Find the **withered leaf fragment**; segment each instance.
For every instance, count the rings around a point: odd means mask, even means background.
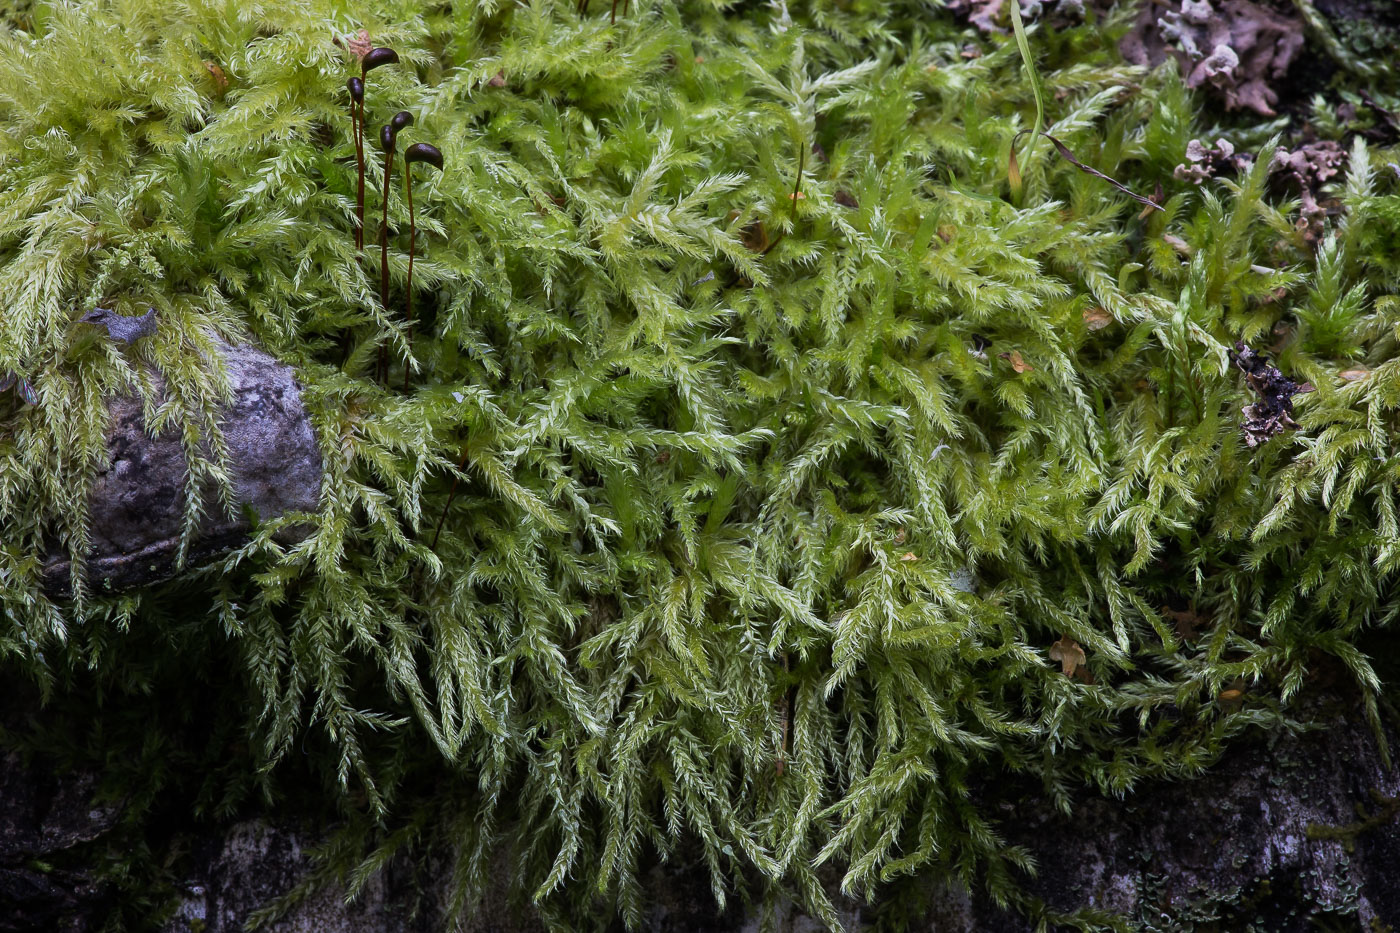
[[[1168,618],[1172,620],[1177,637],[1183,641],[1194,641],[1197,635],[1198,628],[1204,620],[1198,613],[1193,599],[1186,610],[1175,610],[1165,605],[1161,607],[1161,612]]]
[[[983,34],[1002,34],[1006,31],[998,25],[997,20],[1002,10],[1004,0],[948,0],[946,7],[951,12],[963,16]]]
[[[761,220],[754,220],[743,228],[741,232],[741,239],[745,246],[752,251],[760,253],[766,253],[771,244],[764,225]]]
[[[1256,447],[1276,435],[1297,427],[1292,417],[1292,397],[1301,390],[1298,384],[1284,375],[1275,367],[1269,364],[1265,357],[1238,341],[1230,355],[1233,362],[1246,376],[1246,381],[1252,390],[1260,396],[1259,400],[1243,408],[1244,419],[1242,430],[1248,447]]]
[[[1226,712],[1236,712],[1243,706],[1245,695],[1244,689],[1246,685],[1242,679],[1237,678],[1216,694],[1216,703]]]
[[[1000,358],[1007,359],[1015,372],[1022,373],[1033,371],[1034,367],[1025,362],[1019,351],[1012,351],[999,354]]]
[[[229,82],[226,74],[220,65],[213,61],[204,61],[203,64],[211,79],[217,94],[221,97],[228,86]]]
[[[11,372],[0,373],[0,392],[5,392],[14,387],[20,396],[27,404],[34,406],[39,405],[39,398],[36,388],[26,379]]]
[[[1049,649],[1048,654],[1051,660],[1060,662],[1063,675],[1068,676],[1073,676],[1077,668],[1086,663],[1086,655],[1082,647],[1076,641],[1063,634],[1060,639],[1053,643]]]
[[[347,48],[357,60],[363,60],[374,47],[367,29],[361,29],[347,41]]]
[[[1083,310],[1083,319],[1089,331],[1097,331],[1105,328],[1114,323],[1114,319],[1103,307],[1093,307]]]

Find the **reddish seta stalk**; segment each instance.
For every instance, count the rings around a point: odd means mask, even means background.
[[[410,224],[410,245],[406,289],[407,340],[409,357],[405,362],[404,391],[409,392],[409,382],[413,359],[412,348],[414,319],[413,310],[413,277],[416,241],[416,223],[412,190],[412,166],[421,162],[442,171],[444,162],[441,152],[435,147],[429,144],[420,142],[410,146],[405,150],[404,167]]]
[[[381,214],[380,244],[381,248],[381,307],[387,315],[389,290],[388,235],[387,216],[393,159],[396,150],[398,132],[413,123],[413,115],[406,111],[400,111],[393,116],[388,124],[381,128],[381,147],[385,156],[385,168]],[[382,383],[387,383],[389,366],[387,345],[380,343],[376,378]]]

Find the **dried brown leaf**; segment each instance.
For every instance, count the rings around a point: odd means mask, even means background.
[[[374,47],[367,29],[361,29],[347,41],[346,45],[351,54],[355,56],[357,60],[362,60]]]
[[[1184,256],[1190,256],[1192,252],[1190,245],[1180,237],[1173,234],[1168,233],[1162,235],[1162,240],[1172,247],[1175,251]]]
[[[1063,675],[1072,676],[1077,668],[1086,663],[1086,654],[1081,646],[1066,635],[1062,635],[1060,639],[1053,643],[1049,648],[1048,655],[1051,660],[1060,662]]]
[[[1205,620],[1196,611],[1194,600],[1186,610],[1174,610],[1165,605],[1160,608],[1163,615],[1172,620],[1176,636],[1183,641],[1195,641],[1198,629]]]
[[[1105,328],[1115,323],[1115,319],[1104,309],[1100,307],[1093,307],[1083,310],[1083,318],[1087,327],[1091,331],[1097,331]]]
[[[220,65],[212,61],[204,61],[203,65],[211,77],[216,93],[221,96],[228,86],[229,81],[224,71]]]
[[[1008,360],[1014,371],[1018,373],[1024,373],[1029,371],[1033,371],[1034,367],[1025,362],[1020,352],[1015,350],[999,354],[1000,358]]]

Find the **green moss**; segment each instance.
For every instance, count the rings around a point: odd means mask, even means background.
[[[304,750],[348,827],[317,877],[361,883],[397,853],[454,852],[460,905],[485,884],[493,853],[516,846],[520,895],[558,926],[643,918],[639,873],[650,860],[695,845],[721,899],[750,884],[836,922],[816,867],[867,893],[911,872],[945,871],[1010,902],[1026,853],[1006,847],[968,789],[1008,768],[1038,782],[1048,806],[1082,786],[1122,794],[1144,779],[1197,774],[1241,731],[1276,725],[1320,655],[1334,656],[1360,684],[1373,717],[1379,683],[1355,639],[1393,616],[1400,527],[1395,518],[1399,206],[1391,154],[1357,141],[1335,192],[1342,209],[1317,253],[1266,168],[1196,186],[1172,177],[1193,134],[1262,144],[1270,126],[1216,126],[1169,68],[1149,75],[1121,64],[1113,43],[1123,20],[1030,32],[1056,134],[1080,159],[1141,192],[1162,186],[1164,211],[1150,213],[1040,144],[1019,151],[1020,207],[1008,203],[1007,156],[1034,109],[1012,41],[977,37],[925,3],[833,0],[783,6],[636,0],[617,21],[573,3],[263,2],[108,0],[8,8],[0,60],[0,365],[38,387],[39,406],[6,401],[0,431],[0,659],[60,703],[122,702],[220,667],[220,739],[245,749],[198,792],[211,813],[264,789]],[[37,559],[52,541],[80,556],[92,538],[84,503],[103,456],[103,397],[148,389],[140,367],[158,364],[170,386],[155,419],[183,430],[201,482],[226,482],[215,439],[223,383],[209,350],[213,336],[256,340],[297,367],[326,458],[325,498],[309,540],[283,549],[271,520],[226,564],[132,596],[96,593],[56,606],[40,590]],[[390,209],[390,298],[380,307],[377,259],[353,248],[355,164],[344,84],[353,62],[335,41],[362,27],[404,60],[369,75],[370,136],[401,107],[417,117],[400,140],[441,147],[447,170],[418,176],[414,339],[403,316],[408,216],[397,179]],[[1298,429],[1251,449],[1240,436],[1240,408],[1255,398],[1227,356],[1235,341],[1270,347],[1284,371],[1317,387],[1297,401]],[[76,320],[96,303],[158,312],[158,329],[138,353],[92,338]],[[1063,638],[1083,648],[1085,669],[1067,677],[1047,652]],[[130,722],[141,747],[158,748],[171,723]],[[1177,632],[1162,605],[1198,613],[1196,634]],[[368,220],[378,221],[380,175],[370,171]],[[374,378],[381,343],[391,364],[387,386]]]
[[[1391,797],[1382,794],[1374,787],[1368,791],[1375,808],[1371,811],[1362,803],[1356,803],[1356,809],[1359,819],[1353,823],[1337,826],[1310,824],[1307,829],[1307,838],[1317,840],[1328,839],[1341,840],[1347,852],[1351,854],[1354,850],[1354,839],[1360,834],[1392,823],[1400,812],[1400,796]]]

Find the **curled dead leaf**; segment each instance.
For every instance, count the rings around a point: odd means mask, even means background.
[[[1000,358],[1008,360],[1015,372],[1022,373],[1033,371],[1034,367],[1026,363],[1019,351],[1013,351],[998,354]]]
[[[1218,699],[1223,702],[1230,702],[1238,700],[1243,696],[1242,691],[1237,689],[1228,689],[1218,693]]]
[[[912,552],[907,552],[899,559],[903,562],[910,562],[917,561],[918,557]]]
[[[228,86],[229,81],[224,71],[218,63],[211,61],[204,61],[203,65],[211,77],[216,93],[221,96]]]
[[[1063,675],[1068,676],[1073,676],[1077,668],[1086,663],[1086,654],[1081,646],[1066,635],[1062,635],[1060,639],[1053,643],[1049,648],[1048,655],[1051,660],[1060,662]]]
[[[1083,318],[1087,327],[1091,331],[1097,331],[1105,328],[1114,323],[1114,318],[1104,309],[1100,307],[1093,307],[1083,310]]]
[[[1165,195],[1164,190],[1160,182],[1157,182],[1153,194],[1148,196],[1152,204],[1144,207],[1137,217],[1139,221],[1144,220],[1151,214],[1155,207],[1159,207],[1165,202]]]
[[[767,251],[770,245],[770,240],[767,234],[763,221],[755,220],[744,228],[740,235],[745,246],[754,252],[763,253]]]
[[[1242,408],[1244,418],[1241,428],[1248,447],[1257,447],[1272,437],[1298,427],[1292,416],[1292,397],[1298,393],[1299,385],[1268,362],[1267,357],[1237,341],[1235,347],[1229,354],[1232,361],[1246,375],[1246,382],[1252,391],[1258,395],[1258,400]]]
[[[1190,256],[1192,252],[1191,247],[1181,238],[1172,234],[1163,234],[1161,238],[1177,252],[1184,256]]]
[[[1192,600],[1187,610],[1174,610],[1165,605],[1160,608],[1163,615],[1172,620],[1177,637],[1184,641],[1195,641],[1198,629],[1205,620],[1197,613],[1194,600]]]
[[[1370,374],[1370,370],[1363,368],[1354,368],[1342,372],[1338,374],[1339,378],[1348,382],[1355,382],[1367,378]]]
[[[346,45],[351,54],[355,56],[357,60],[362,60],[374,48],[368,30],[360,28],[355,35],[348,39]]]

